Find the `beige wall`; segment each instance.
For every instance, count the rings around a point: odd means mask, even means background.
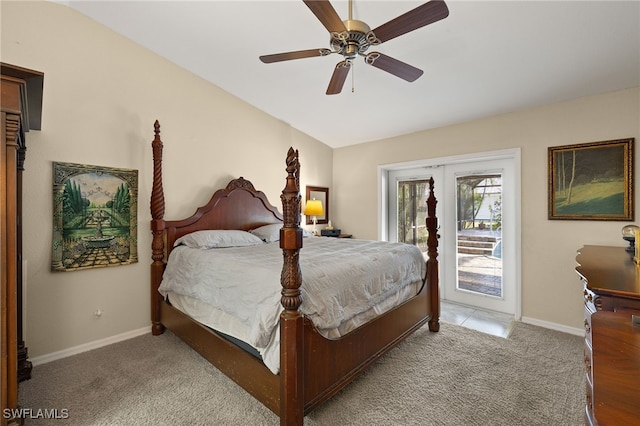
[[[632,137],[639,143],[640,129],[640,88],[635,88],[466,123],[334,150],[333,179],[335,225],[357,237],[375,239],[378,234],[378,218],[376,214],[378,199],[378,165],[512,148],[521,148],[522,167],[521,209],[522,277],[522,317],[531,320],[581,328],[583,315],[580,284],[574,271],[576,250],[586,244],[625,246],[620,231],[625,222],[571,221],[551,221],[547,219],[547,147]],[[637,184],[635,193],[637,209],[639,199]]]
[[[232,178],[244,176],[265,192],[274,205],[280,206],[279,194],[284,186],[286,150],[292,145],[301,151],[302,185],[330,186],[332,177],[332,149],[303,134],[68,8],[49,2],[13,2],[1,1],[1,61],[44,72],[44,97],[42,130],[27,133],[27,155],[24,178],[24,257],[26,264],[26,340],[31,358],[81,345],[145,327],[150,323],[149,302],[149,266],[150,262],[149,201],[152,179],[152,157],[150,143],[153,138],[153,122],[159,119],[165,145],[164,156],[166,219],[178,219],[190,215],[211,196],[211,190],[224,185]],[[138,239],[139,262],[133,265],[62,273],[51,273],[52,203],[52,161],[59,161],[139,170]],[[104,313],[99,320],[92,315],[99,307]]]

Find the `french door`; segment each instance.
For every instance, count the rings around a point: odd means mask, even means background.
[[[428,165],[389,169],[387,173],[387,240],[416,244],[426,253],[426,237],[425,220],[429,178],[433,177],[435,182],[435,194],[438,200],[437,212],[440,228],[440,258],[441,299],[519,316],[519,207],[519,174],[516,169],[517,159],[508,157],[477,160],[444,159],[450,161],[436,166]]]

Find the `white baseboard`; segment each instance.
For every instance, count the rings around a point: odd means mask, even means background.
[[[146,327],[105,338],[66,349],[59,351],[35,357],[29,359],[33,366],[43,364],[67,357],[98,348],[139,336],[150,333],[151,327],[147,325]]]
[[[142,328],[109,337],[55,352],[31,358],[30,360],[34,366],[46,363],[112,344],[149,333],[150,331],[150,325]],[[574,335],[580,336],[584,336],[585,331],[581,328],[570,327],[555,323],[528,317],[521,317],[521,322]]]
[[[545,328],[563,332],[574,335],[580,336],[584,336],[585,332],[584,328],[580,328],[570,327],[564,325],[528,317],[522,317],[521,320],[524,324],[525,323],[538,326]]]

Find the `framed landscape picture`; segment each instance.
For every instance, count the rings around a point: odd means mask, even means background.
[[[561,146],[548,148],[548,219],[591,220],[634,221],[633,173],[634,138]]]
[[[137,262],[137,211],[138,171],[69,163],[53,162],[53,224],[52,271],[71,271],[93,268],[124,265]]]

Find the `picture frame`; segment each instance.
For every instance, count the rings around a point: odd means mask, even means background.
[[[138,261],[137,242],[137,217],[138,171],[134,170],[58,162],[53,162],[53,216],[52,271],[69,271],[130,264]]]
[[[306,195],[305,202],[312,199],[320,200],[322,204],[324,212],[324,216],[317,216],[316,219],[317,224],[328,224],[329,220],[329,190],[327,187],[311,186],[306,186]],[[313,218],[309,216],[306,216],[306,225],[313,225]]]
[[[548,147],[548,219],[572,220],[634,221],[634,138],[621,139],[552,147]]]

